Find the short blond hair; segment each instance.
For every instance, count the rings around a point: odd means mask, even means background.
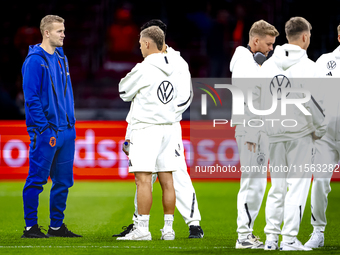
[[[338,34],[339,36],[340,34],[340,24],[337,28]]]
[[[163,49],[163,45],[165,40],[165,36],[163,31],[157,26],[151,26],[141,31],[140,37],[147,37],[154,41],[156,45],[158,50],[160,51]]]
[[[250,29],[249,34],[249,38],[251,38],[255,36],[264,37],[267,35],[271,36],[276,37],[280,34],[279,33],[275,27],[269,23],[263,20],[258,20],[260,21],[255,22]]]
[[[56,15],[47,15],[41,20],[40,25],[40,30],[42,35],[44,35],[44,31],[47,30],[49,30],[52,23],[56,22],[59,23],[64,23],[64,19]]]
[[[304,32],[307,32],[311,30],[312,28],[311,24],[304,18],[302,17],[292,17],[286,22],[285,27],[285,32],[288,40],[291,41],[297,40],[300,35]]]

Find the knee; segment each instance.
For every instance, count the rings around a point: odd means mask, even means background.
[[[151,174],[141,173],[136,173],[135,176],[135,181],[137,188],[141,186],[150,186],[151,188],[152,179]]]
[[[31,185],[37,186],[41,186],[47,183],[48,178],[50,173],[50,171],[44,168],[39,166],[36,164],[31,162],[28,176],[26,180],[26,185],[24,186],[33,186]]]
[[[71,175],[65,176],[64,180],[62,182],[64,186],[65,184],[65,187],[69,188],[73,186],[74,182],[73,174]]]
[[[70,160],[65,162],[59,163],[56,164],[56,168],[53,169],[51,173],[51,176],[52,182],[66,187],[68,188],[72,187],[74,183],[73,172],[73,160]]]

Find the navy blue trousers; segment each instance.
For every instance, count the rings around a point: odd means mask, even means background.
[[[28,132],[30,137],[29,164],[29,173],[23,191],[24,216],[27,227],[32,226],[38,223],[37,211],[39,202],[39,195],[43,190],[43,185],[47,183],[49,175],[52,181],[52,187],[50,193],[50,227],[61,227],[64,217],[64,212],[68,195],[68,189],[73,186],[73,166],[75,147],[75,143],[76,133],[74,127],[57,133],[53,130],[49,128],[41,134],[36,130]]]

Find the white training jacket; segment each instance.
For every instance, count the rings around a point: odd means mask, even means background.
[[[252,82],[253,78],[258,77],[261,66],[257,64],[253,57],[253,54],[246,48],[242,46],[238,46],[235,51],[231,60],[230,65],[230,70],[232,73],[232,85],[236,86],[242,90],[244,97],[247,102],[247,92],[249,89],[252,90],[255,84]],[[245,135],[251,127],[247,125],[249,118],[252,115],[248,113],[247,114],[248,108],[245,108],[245,115],[232,116],[233,123],[246,123],[244,124],[236,124],[235,137],[241,135]]]
[[[324,92],[324,100],[325,114],[328,121],[326,132],[326,136],[328,136],[333,140],[340,140],[340,98],[339,100],[340,90],[340,45],[334,51],[326,54],[321,55],[316,62],[318,68],[323,76],[326,76],[326,81],[319,88],[323,90],[320,93]]]
[[[119,83],[119,89],[120,97],[125,101],[132,101],[130,111],[127,118],[127,122],[131,125],[130,130],[142,128],[156,124],[167,124],[180,121],[182,113],[188,108],[191,102],[191,79],[188,67],[185,61],[181,58],[179,54],[173,54],[155,53],[146,57],[143,62],[136,65]],[[130,138],[127,135],[126,139]]]
[[[287,44],[280,46],[276,46],[272,57],[263,64],[260,71],[261,80],[255,87],[253,91],[253,99],[254,105],[260,105],[260,109],[266,110],[271,108],[273,102],[271,90],[279,91],[279,86],[286,86],[288,78],[293,89],[304,89],[310,91],[312,95],[312,99],[302,105],[312,114],[306,115],[294,105],[287,105],[287,112],[285,116],[281,115],[281,100],[278,100],[276,111],[272,114],[267,116],[261,116],[264,121],[265,130],[271,143],[287,141],[299,138],[308,135],[315,131],[315,134],[320,137],[324,135],[326,127],[323,110],[317,101],[313,97],[314,87],[312,87],[314,79],[320,77],[316,64],[312,60],[308,59],[306,51],[297,45]],[[302,93],[292,92],[287,95],[287,99],[300,99],[306,96]],[[295,125],[290,122],[284,126],[280,123],[287,119],[294,119],[298,124],[294,127],[286,127]],[[252,142],[252,134],[247,134],[246,140]],[[276,82],[284,80],[284,82],[280,85]],[[251,130],[256,133],[256,127]],[[278,92],[278,98],[280,98],[280,92]],[[274,119],[278,121],[267,121]]]

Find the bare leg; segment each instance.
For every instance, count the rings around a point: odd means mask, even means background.
[[[173,182],[172,172],[160,172],[159,171],[158,176],[161,186],[163,194],[162,199],[164,214],[174,214],[176,198],[175,193]]]
[[[152,202],[152,187],[151,183],[152,179],[152,174],[147,172],[136,172],[135,175],[135,180],[137,188],[137,200],[138,214],[141,215],[149,215],[150,213]]]

